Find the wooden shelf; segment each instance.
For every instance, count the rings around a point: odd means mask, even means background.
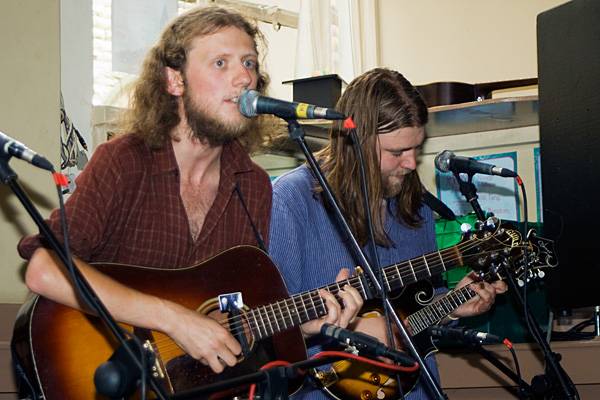
[[[434,137],[476,132],[490,131],[528,126],[538,125],[538,96],[527,96],[525,97],[513,97],[485,100],[452,105],[433,107],[429,109],[429,122],[427,126],[428,137]]]
[[[427,126],[428,137],[435,137],[476,132],[490,131],[538,125],[538,96],[523,96],[491,99],[451,105],[433,107],[429,108],[429,122]],[[304,120],[300,122],[304,126],[307,136],[328,140],[328,129],[332,122],[325,120]]]

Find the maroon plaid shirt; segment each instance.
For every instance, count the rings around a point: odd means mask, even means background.
[[[236,142],[226,145],[221,156],[221,174],[218,192],[213,204],[206,216],[200,235],[196,241],[192,239],[184,206],[180,195],[179,172],[172,146],[168,144],[162,149],[153,151],[140,138],[133,135],[122,135],[98,147],[89,163],[77,179],[77,188],[66,203],[70,243],[73,254],[89,262],[113,262],[165,268],[175,268],[193,265],[235,245],[243,244],[258,245],[248,217],[235,190],[237,181],[253,221],[266,243],[268,238],[271,203],[271,185],[267,174],[251,161],[244,149]],[[31,235],[21,240],[17,249],[23,258],[29,259],[36,248],[41,245],[39,235]],[[48,222],[55,234],[61,239],[58,211],[54,210]]]

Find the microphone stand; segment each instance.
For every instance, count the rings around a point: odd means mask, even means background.
[[[340,227],[346,234],[353,250],[374,286],[376,294],[379,298],[384,298],[383,303],[402,336],[405,345],[408,349],[411,355],[419,363],[426,386],[434,397],[438,399],[447,399],[447,397],[443,392],[426,365],[424,360],[418,352],[411,339],[402,322],[399,318],[387,296],[383,295],[385,289],[380,283],[365,256],[350,228],[321,169],[305,141],[305,134],[303,129],[296,119],[287,119],[289,135],[291,139],[298,143],[319,183],[323,190],[323,194],[334,212],[334,215]]]
[[[354,149],[355,155],[359,163],[361,189],[363,193],[363,206],[368,229],[369,243],[369,247],[371,254],[371,261],[373,262],[378,274],[377,277],[380,282],[384,282],[384,276],[379,257],[373,229],[373,225],[370,213],[370,208],[367,183],[367,179],[365,171],[363,154],[359,138],[355,127],[350,130],[349,135]],[[395,340],[392,327],[392,323],[389,314],[385,311],[384,316],[386,325],[388,341],[393,348],[395,345]],[[405,398],[402,388],[400,374],[396,372],[395,376],[400,394],[400,399],[404,400]],[[388,290],[381,291],[381,301],[384,302],[388,299]]]
[[[559,364],[560,355],[553,352],[540,330],[539,325],[533,316],[528,304],[525,303],[517,284],[510,270],[504,262],[500,265],[504,270],[510,288],[516,299],[517,303],[524,311],[530,332],[542,351],[546,364],[546,373],[535,377],[532,382],[532,390],[535,396],[548,394],[557,380],[566,399],[580,399],[572,381],[566,372]],[[473,173],[468,173],[468,182],[461,180],[458,172],[454,172],[455,177],[459,183],[460,191],[473,208],[479,220],[483,222],[485,219],[485,215],[477,200],[476,188],[472,182]],[[527,266],[527,256],[525,256],[525,263]],[[553,379],[548,379],[547,375],[550,375]]]
[[[534,317],[528,304],[525,305],[516,282],[506,265],[503,266],[510,288],[516,299],[519,306],[524,309],[525,317],[529,322],[528,326],[533,337],[542,351],[545,362],[545,374],[535,376],[532,381],[532,388],[535,395],[544,396],[550,392],[553,387],[559,386],[561,389],[566,399],[580,399],[572,381],[566,372],[559,363],[561,357],[560,354],[553,352],[550,347],[540,329],[539,325]]]
[[[75,288],[81,290],[80,297],[94,310],[109,329],[120,344],[119,349],[123,348],[136,367],[141,371],[143,363],[136,354],[135,350],[131,348],[127,340],[125,333],[110,314],[90,285],[49,227],[17,181],[17,175],[8,164],[11,156],[0,151],[0,181],[10,187],[30,216],[38,227],[40,232],[46,239],[51,247],[55,252],[67,269],[72,265],[72,275],[73,283]],[[164,394],[160,385],[151,378],[151,384],[153,389],[161,399],[167,399]]]
[[[460,178],[460,174],[457,172],[452,172],[458,182],[460,191],[466,199],[471,205],[475,212],[478,220],[482,222],[485,221],[486,217],[478,201],[478,197],[476,193],[476,188],[472,181],[474,173],[468,173],[468,180],[464,181]]]

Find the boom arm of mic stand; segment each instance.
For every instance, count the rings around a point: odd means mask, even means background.
[[[287,120],[289,135],[300,147],[303,152],[323,191],[323,193],[333,210],[337,221],[348,237],[355,254],[366,271],[376,290],[379,296],[385,289],[377,279],[361,248],[347,223],[331,189],[324,176],[314,156],[306,144],[304,131],[300,124],[295,120]],[[435,397],[439,399],[445,399],[447,398],[434,378],[431,372],[418,352],[400,319],[390,301],[386,296],[384,304],[397,327],[409,352],[416,360],[420,364],[422,373],[427,386]]]
[[[125,334],[112,317],[75,264],[69,258],[65,252],[61,244],[33,204],[27,196],[17,181],[17,176],[8,164],[8,158],[4,157],[0,157],[0,179],[3,183],[8,185],[19,200],[50,245],[65,266],[73,265],[73,278],[77,280],[77,283],[73,282],[75,286],[87,291],[87,299],[91,299],[95,304],[91,304],[105,324],[111,331],[117,340],[122,344],[137,366],[141,369],[142,365],[140,361],[135,355],[132,349],[125,343],[126,339]],[[151,380],[153,388],[161,398],[166,398],[160,386]]]

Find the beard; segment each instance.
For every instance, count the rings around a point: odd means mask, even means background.
[[[239,122],[235,123],[228,123],[221,121],[202,110],[190,96],[188,90],[183,93],[183,103],[187,122],[191,130],[193,137],[201,141],[206,142],[211,146],[220,146],[228,143],[243,136],[253,129],[257,129],[257,124],[255,119],[249,119],[245,118]]]
[[[393,198],[397,196],[401,193],[403,183],[408,174],[387,174],[382,177],[382,183],[384,198]]]

